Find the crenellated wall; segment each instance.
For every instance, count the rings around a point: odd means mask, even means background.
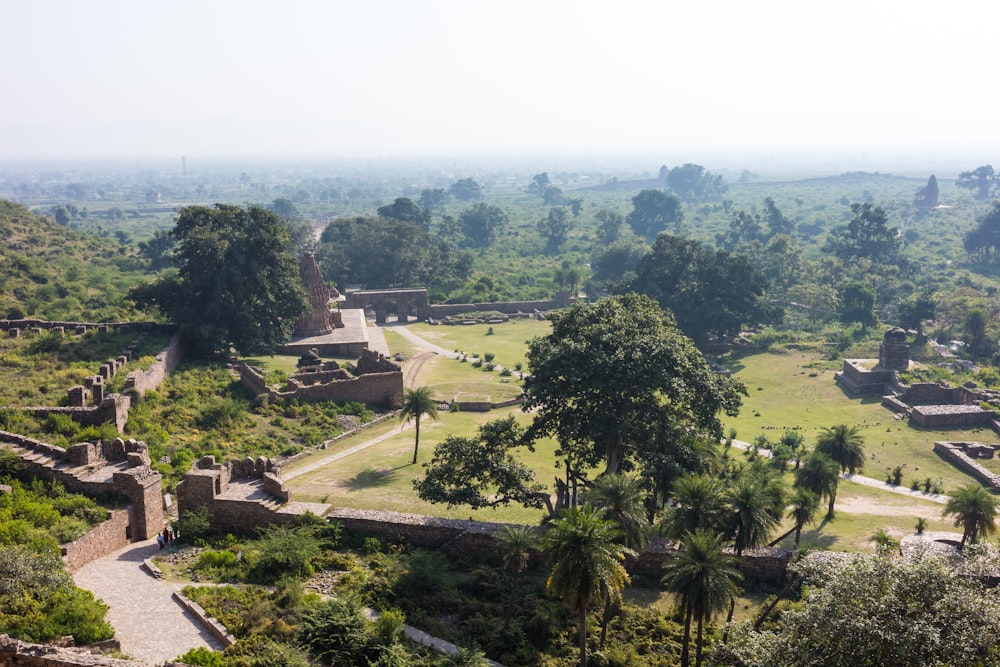
[[[130,511],[126,509],[109,511],[107,520],[93,528],[84,535],[73,542],[61,545],[62,558],[71,574],[88,563],[124,547],[130,543],[131,525]]]
[[[153,537],[164,527],[164,516],[160,474],[150,468],[145,443],[119,439],[97,443],[82,443],[66,449],[17,434],[0,431],[0,447],[5,443],[21,458],[22,466],[19,475],[26,479],[58,480],[70,491],[98,498],[109,496],[120,498],[128,503],[128,523],[125,529],[126,542],[144,540]],[[107,554],[115,549],[109,547]]]

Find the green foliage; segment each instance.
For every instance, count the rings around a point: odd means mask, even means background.
[[[328,664],[350,666],[367,667],[369,659],[377,653],[372,645],[371,637],[360,600],[355,597],[342,596],[325,600],[312,609],[303,617],[300,629],[300,641],[312,656]]]
[[[178,540],[184,543],[193,544],[199,544],[212,534],[209,506],[201,506],[193,509],[188,509],[181,513],[176,524]]]
[[[971,484],[953,491],[942,512],[943,516],[954,516],[954,526],[963,528],[962,545],[967,543],[975,544],[981,536],[994,534],[996,530],[995,519],[1000,501],[988,491],[977,484]]]
[[[643,190],[632,198],[633,211],[627,216],[627,222],[635,234],[651,242],[662,232],[669,228],[675,233],[679,232],[684,216],[680,200],[677,196],[669,194],[660,190]]]
[[[205,647],[197,647],[191,649],[177,658],[176,661],[187,665],[201,667],[225,667],[226,663],[222,654]]]
[[[756,632],[747,624],[714,656],[715,664],[746,667],[794,667],[819,664],[838,666],[874,665],[897,667],[917,664],[962,667],[995,664],[999,656],[993,635],[1000,630],[1000,606],[996,597],[973,578],[958,574],[940,560],[930,556],[902,559],[858,555],[847,559],[806,559],[794,568],[807,583],[801,603],[783,612],[772,629]]]
[[[25,546],[0,546],[0,610],[0,632],[29,641],[42,642],[71,634],[80,645],[111,638],[115,631],[104,619],[108,608],[89,592],[75,588],[61,561],[54,550],[34,551]]]
[[[731,255],[724,250],[712,251],[695,240],[664,234],[657,238],[650,253],[641,258],[636,267],[636,276],[626,289],[648,295],[656,300],[661,307],[672,312],[681,330],[697,342],[706,341],[711,333],[721,337],[737,336],[743,327],[779,323],[784,315],[782,311],[763,298],[769,283],[744,255]]]
[[[473,508],[495,507],[513,502],[529,507],[541,507],[542,486],[535,481],[532,470],[519,462],[512,453],[515,448],[524,445],[523,432],[511,415],[503,420],[496,420],[481,426],[477,437],[471,438],[450,435],[435,448],[433,457],[423,478],[414,480],[414,486],[420,499],[437,503],[447,503],[449,507],[457,505],[467,505]]]
[[[145,307],[156,307],[174,322],[189,345],[191,353],[202,356],[226,355],[232,347],[243,354],[266,351],[288,340],[296,318],[306,305],[296,260],[291,254],[288,230],[277,216],[269,210],[254,206],[247,208],[217,204],[214,208],[192,206],[181,210],[172,234],[178,239],[176,254],[178,273],[132,291],[137,303]]]

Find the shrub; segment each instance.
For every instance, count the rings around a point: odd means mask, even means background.
[[[204,647],[197,647],[191,649],[176,659],[177,662],[196,667],[222,667],[226,664],[222,654]]]
[[[184,543],[193,544],[202,543],[212,532],[209,509],[206,505],[198,508],[186,510],[181,514],[176,525],[177,539]]]

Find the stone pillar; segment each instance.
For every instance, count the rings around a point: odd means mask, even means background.
[[[70,388],[68,392],[68,402],[70,407],[86,407],[87,392],[84,386],[78,385]]]
[[[375,320],[377,324],[385,324],[387,319],[387,312],[385,304],[379,304],[375,306]]]

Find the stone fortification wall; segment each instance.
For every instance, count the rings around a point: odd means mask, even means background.
[[[277,391],[267,386],[263,374],[257,369],[242,362],[234,365],[239,374],[244,387],[256,395],[267,394],[272,400],[297,399],[311,401],[359,402],[379,406],[394,408],[401,404],[403,395],[403,376],[400,367],[378,353],[365,350],[359,359],[357,365],[360,375],[346,379],[335,379],[343,374],[334,371],[335,378],[328,382],[311,383],[311,376],[319,374],[307,373],[297,374],[290,377],[290,384],[295,388],[288,391]]]
[[[174,336],[166,348],[156,355],[156,361],[149,369],[130,372],[126,379],[124,387],[125,391],[135,390],[141,397],[148,391],[157,389],[166,378],[179,364],[183,358],[183,349],[178,337]]]
[[[149,667],[146,663],[120,659],[85,651],[19,641],[4,634],[0,634],[0,667]],[[180,663],[166,663],[164,667],[172,667]]]
[[[9,331],[53,330],[53,329],[78,333],[83,333],[90,329],[96,329],[100,331],[136,331],[169,330],[173,327],[152,322],[130,322],[108,323],[75,322],[53,321],[32,319],[20,319],[16,320],[0,320],[0,330]]]
[[[448,555],[473,555],[484,558],[496,557],[498,551],[492,535],[506,524],[465,520],[445,519],[400,513],[346,509],[336,509],[327,514],[328,519],[337,521],[350,531],[393,541],[403,540],[416,546],[439,550]],[[744,575],[758,580],[776,583],[783,582],[787,569],[794,552],[788,549],[770,548],[749,551],[743,555],[739,566]],[[676,551],[670,542],[661,538],[654,538],[647,549],[638,557],[628,561],[630,571],[659,575],[664,562],[672,557]]]
[[[114,423],[120,434],[123,430],[131,407],[131,400],[129,396],[115,393],[105,396],[99,405],[87,407],[63,407],[35,406],[22,408],[37,418],[44,419],[49,415],[56,413],[68,415],[76,422],[84,426],[99,425],[106,423]]]
[[[12,443],[22,462],[20,476],[26,479],[58,480],[70,491],[100,499],[110,495],[128,501],[128,522],[124,531],[126,542],[148,540],[161,530],[164,524],[164,516],[160,474],[151,469],[145,443],[119,439],[98,443],[82,443],[66,449],[17,434],[0,431],[0,442]],[[120,539],[108,544],[106,553],[114,551]]]
[[[78,539],[70,543],[61,545],[62,558],[71,574],[88,563],[124,547],[130,543],[129,537],[130,531],[130,514],[128,510],[109,510],[107,520],[95,527]]]
[[[967,452],[979,452],[982,447],[989,447],[980,443],[956,442],[939,441],[934,443],[934,451],[964,472],[972,476],[980,482],[995,491],[1000,491],[1000,476],[991,472],[973,459]],[[990,448],[990,458],[992,458],[992,448]]]
[[[178,485],[176,490],[178,511],[182,513],[204,507],[208,508],[210,522],[214,528],[231,532],[251,532],[262,525],[294,525],[303,514],[294,507],[290,508],[291,494],[278,474],[279,470],[274,460],[260,457],[217,463],[212,455],[200,460]]]
[[[543,312],[560,308],[568,307],[574,300],[566,293],[559,293],[555,298],[547,300],[458,304],[434,304],[426,307],[426,317],[433,319],[440,319],[470,312],[492,311],[512,315],[523,313]]]

